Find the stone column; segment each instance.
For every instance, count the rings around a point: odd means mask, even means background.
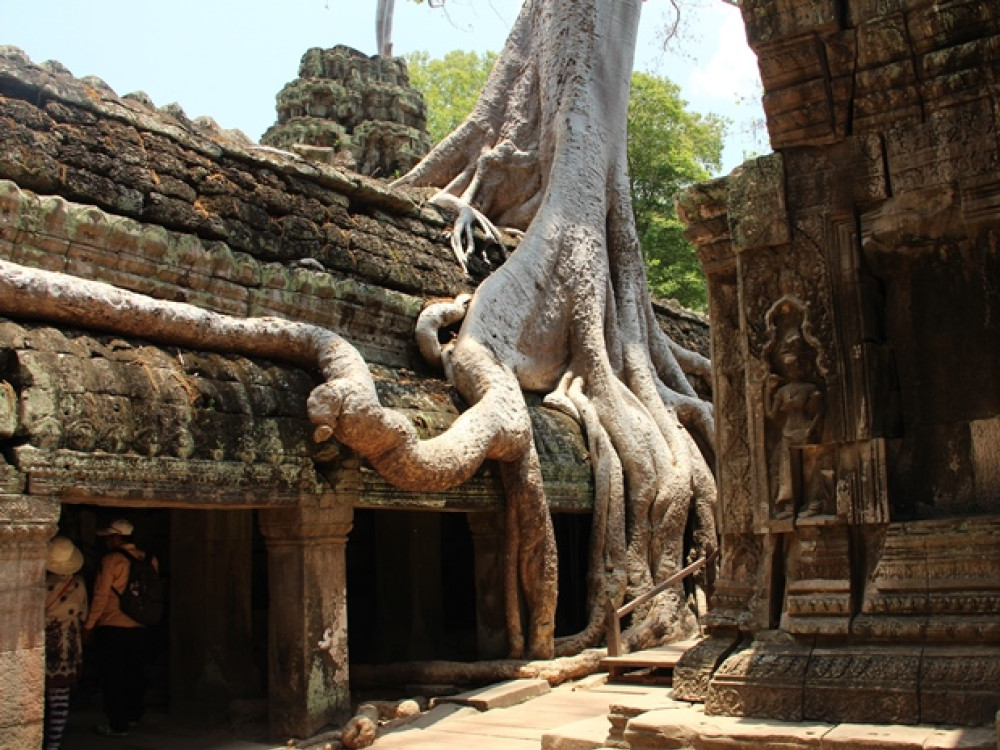
[[[0,495],[0,750],[28,750],[41,747],[44,707],[44,676],[45,670],[44,633],[45,567],[48,540],[55,534],[60,508],[58,501],[18,495]]]
[[[504,573],[503,566],[505,521],[503,512],[471,512],[466,515],[473,539],[475,563],[476,607],[477,625],[477,655],[480,660],[504,658],[507,652],[507,638],[504,607]]]
[[[252,564],[252,512],[241,510],[176,510],[171,512],[170,673],[170,709],[215,723],[227,720],[229,703],[232,699],[258,696],[260,689],[260,676],[253,661],[251,581]]]
[[[353,519],[353,506],[332,493],[295,508],[261,510],[260,515],[261,530],[266,540],[268,555],[269,603],[268,615],[269,725],[272,736],[279,739],[310,736],[326,725],[349,717],[350,695],[347,627],[346,543]]]

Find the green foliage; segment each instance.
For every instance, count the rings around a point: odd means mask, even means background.
[[[428,131],[435,144],[456,128],[472,110],[497,57],[497,53],[487,52],[481,55],[475,52],[451,51],[442,59],[430,59],[427,52],[415,52],[406,56],[412,85],[423,93],[428,112]]]
[[[704,310],[707,303],[706,285],[693,246],[683,238],[683,226],[675,214],[674,197],[682,188],[706,179],[721,168],[722,144],[728,121],[715,115],[704,116],[687,110],[678,86],[667,79],[637,72],[633,74],[628,119],[628,157],[633,209],[640,242],[646,262],[648,284],[654,296],[675,299],[689,309]]]
[[[637,72],[632,77],[628,122],[628,159],[633,209],[639,238],[646,262],[648,283],[653,296],[676,299],[689,309],[704,310],[707,303],[706,285],[694,248],[683,236],[683,227],[676,214],[673,198],[681,188],[707,179],[721,168],[722,149],[728,121],[715,115],[704,116],[687,110],[678,86],[668,79]],[[426,52],[415,52],[407,56],[411,82],[424,96],[428,110],[428,129],[433,140],[438,142],[457,127],[473,107],[498,54],[455,51],[433,61]]]

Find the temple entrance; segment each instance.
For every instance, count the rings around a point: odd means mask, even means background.
[[[168,714],[173,722],[216,728],[252,723],[265,732],[267,719],[267,593],[266,552],[252,510],[186,510],[63,504],[58,532],[72,538],[84,554],[83,576],[91,596],[104,545],[95,532],[116,518],[128,518],[136,528],[133,538],[138,547],[156,556],[166,585],[167,607],[163,620],[148,630],[146,661],[146,708],[151,712]],[[101,712],[101,696],[95,649],[87,649],[82,680],[73,693],[73,709]]]
[[[503,608],[503,512],[441,512],[356,509],[347,547],[350,657],[353,664],[385,664],[404,661],[471,661],[504,658],[507,648]],[[588,513],[553,513],[553,522],[561,563],[557,623],[557,635],[573,634],[584,627],[587,617],[586,576],[591,519]]]
[[[437,513],[422,511],[356,509],[347,548],[348,628],[351,663],[380,664],[403,661],[434,660],[473,660],[477,659],[475,566],[472,536],[464,513]]]

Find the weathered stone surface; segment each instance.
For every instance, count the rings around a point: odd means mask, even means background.
[[[997,547],[998,520],[982,518],[971,525],[968,521],[927,521],[891,525],[879,545],[878,565],[871,572],[861,610],[854,623],[854,632],[871,639],[922,638],[936,642],[997,643],[997,613],[1000,609],[995,581],[1000,560]]]
[[[915,724],[921,720],[919,701],[919,672],[921,660],[921,648],[885,647],[857,647],[846,649],[814,649],[810,655],[805,678],[803,716],[807,719],[834,722],[845,721],[861,723]]]
[[[787,216],[784,163],[779,155],[761,157],[738,168],[727,179],[730,231],[733,249],[737,252],[747,248],[767,247],[787,244],[790,238]]]
[[[9,53],[0,56],[0,115],[8,126],[0,130],[0,148],[7,155],[0,164],[0,176],[38,193],[53,193],[118,214],[209,240],[224,240],[233,251],[246,252],[261,261],[315,259],[324,267],[392,289],[443,296],[467,288],[441,232],[446,225],[442,217],[416,234],[405,217],[432,217],[409,198],[327,165],[309,164],[293,153],[258,148],[247,142],[159,113],[135,112],[108,91],[92,96],[93,89],[65,74],[54,74]],[[356,226],[355,219],[370,214],[378,205],[392,205],[401,215],[383,217],[406,228],[393,239],[384,238],[381,223]],[[68,142],[59,133],[71,125],[74,137]],[[408,258],[406,265],[392,260],[404,255]],[[48,103],[42,108],[33,103],[41,98]],[[425,271],[417,279],[413,267]]]
[[[770,718],[791,722],[801,721],[804,716],[804,686],[810,658],[810,648],[779,632],[762,633],[748,648],[737,651],[723,661],[711,679],[705,701],[705,712],[710,715],[740,716]]]
[[[470,691],[441,700],[471,706],[481,711],[510,707],[519,704],[550,692],[551,687],[547,679],[535,678],[510,680],[480,689]]]
[[[297,144],[329,150],[335,159],[349,165],[362,174],[389,178],[406,172],[428,152],[432,144],[426,130],[426,110],[422,95],[410,86],[405,60],[401,58],[369,57],[349,47],[339,46],[326,50],[314,48],[307,51],[301,61],[298,79],[287,84],[277,96],[278,122],[263,135],[262,144],[295,150]],[[309,158],[323,152],[299,151]]]
[[[908,727],[898,726],[890,727],[867,724],[851,723],[834,727],[823,737],[823,747],[832,750],[846,750],[860,747],[871,748],[875,750],[924,750],[926,741],[932,730],[928,727]]]
[[[599,716],[594,718],[581,719],[544,734],[541,740],[541,750],[594,750],[605,747],[609,725],[606,717]]]
[[[40,747],[41,731],[43,716],[43,704],[38,699],[44,689],[44,670],[45,658],[43,644],[33,647],[10,651],[0,651],[0,704],[0,747],[11,750]],[[27,739],[30,744],[16,744]]]
[[[0,352],[6,361],[12,410],[19,415],[16,435],[24,444],[14,448],[10,481],[20,481],[18,471],[31,475],[31,492],[49,496],[80,497],[94,494],[140,504],[205,505],[294,505],[325,486],[313,463],[336,460],[337,453],[311,442],[312,427],[305,412],[306,398],[317,382],[315,374],[234,355],[187,351],[172,352],[140,342],[0,320]],[[553,509],[583,511],[591,507],[593,482],[580,429],[565,416],[536,404],[532,408],[537,445]],[[453,388],[443,381],[384,366],[372,366],[381,401],[408,415],[424,437],[441,434],[465,408]],[[444,493],[404,493],[368,469],[362,471],[366,507],[481,510],[500,506],[502,493],[495,468],[489,464],[469,483]]]
[[[708,693],[711,676],[723,661],[736,647],[735,638],[717,638],[706,638],[684,653],[673,670],[674,699],[695,702],[705,702]]]
[[[997,633],[995,527],[998,514],[996,443],[1000,390],[988,387],[998,367],[998,279],[1000,115],[992,88],[997,74],[1000,14],[994,4],[959,0],[863,0],[840,4],[826,0],[748,1],[740,4],[765,87],[764,106],[775,155],[750,162],[728,177],[688,190],[677,202],[709,280],[719,474],[722,557],[708,628],[712,636],[754,642],[716,667],[705,700],[709,712],[793,718],[799,715],[831,721],[986,724],[1000,700],[993,692]]]
[[[691,748],[697,750],[761,750],[778,747],[794,750],[819,749],[831,727],[824,724],[756,720],[744,718],[708,716],[695,707],[650,711],[630,720],[624,735],[630,750],[650,750]]]

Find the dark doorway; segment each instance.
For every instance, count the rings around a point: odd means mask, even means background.
[[[379,511],[356,509],[347,548],[348,622],[351,662],[356,663],[380,664],[400,661],[431,660],[473,660],[476,656],[475,575],[473,543],[464,514],[395,510]]]

